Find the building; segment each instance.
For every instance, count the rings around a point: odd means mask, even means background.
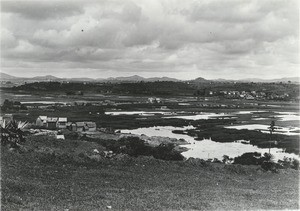
[[[97,128],[96,125],[96,123],[94,122],[86,122],[86,126],[88,127],[88,131],[90,131],[95,132]]]
[[[76,131],[80,132],[84,132],[89,131],[93,132],[96,131],[97,127],[96,128],[96,123],[94,122],[78,122],[74,123],[76,124]],[[73,128],[73,125],[72,127],[72,131],[75,131]]]
[[[67,127],[67,118],[65,117],[59,117],[57,123],[57,128],[60,129],[66,129]]]
[[[36,121],[36,125],[40,127],[46,127],[47,125],[47,116],[39,116]]]
[[[56,129],[57,128],[57,124],[58,118],[56,117],[48,117],[47,120],[47,128],[50,129]]]
[[[86,130],[85,123],[83,122],[78,122],[74,123],[76,124],[76,131],[81,132],[87,131]]]

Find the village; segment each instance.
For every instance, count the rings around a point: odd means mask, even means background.
[[[31,133],[38,135],[56,135],[57,140],[58,139],[65,139],[64,135],[61,134],[61,130],[67,130],[75,132],[95,132],[97,129],[96,123],[91,121],[72,122],[68,122],[68,121],[67,117],[54,117],[42,116],[38,116],[38,117],[35,122],[35,124],[28,124],[27,130],[28,128]],[[5,125],[12,121],[14,120],[14,118],[12,114],[5,114],[1,116],[0,117],[0,122],[1,126],[5,121]]]

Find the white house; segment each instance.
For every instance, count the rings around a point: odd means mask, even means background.
[[[57,128],[62,129],[68,128],[67,127],[67,118],[65,117],[59,117],[57,122],[56,125],[57,123]]]
[[[39,116],[36,121],[36,125],[38,126],[45,127],[47,126],[47,116]]]

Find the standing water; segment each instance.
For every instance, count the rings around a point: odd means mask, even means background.
[[[143,134],[150,137],[153,136],[157,136],[173,138],[180,139],[184,139],[190,144],[184,145],[189,150],[181,154],[187,158],[191,157],[196,158],[206,159],[213,158],[222,159],[223,155],[227,155],[230,157],[236,157],[248,152],[258,152],[262,154],[270,152],[268,149],[259,148],[250,144],[245,144],[240,142],[240,141],[228,143],[222,143],[213,141],[209,139],[205,139],[201,141],[197,141],[192,137],[185,134],[176,134],[171,131],[176,130],[181,130],[192,129],[192,126],[181,127],[163,126],[159,126],[155,127],[141,128],[130,130],[122,130],[121,133],[129,133],[139,135]],[[274,157],[274,160],[282,159],[285,157],[300,159],[298,155],[291,153],[285,153],[282,149],[276,148],[271,148],[271,153]]]

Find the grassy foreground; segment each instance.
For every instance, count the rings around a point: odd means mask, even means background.
[[[226,210],[257,209],[299,209],[299,172],[292,169],[284,169],[277,173],[265,172],[258,166],[227,165],[216,163],[204,163],[192,161],[168,161],[158,160],[151,157],[141,157],[135,158],[124,155],[119,155],[111,159],[105,158],[94,160],[79,159],[83,151],[89,151],[95,148],[102,150],[96,143],[80,142],[64,142],[65,149],[58,143],[48,143],[48,148],[43,147],[38,143],[26,143],[29,147],[22,153],[10,151],[3,146],[1,150],[1,210],[17,210],[21,209],[30,210],[120,210],[214,210],[219,209]],[[62,151],[68,150],[69,154],[63,159],[49,156],[45,151],[58,148]]]

